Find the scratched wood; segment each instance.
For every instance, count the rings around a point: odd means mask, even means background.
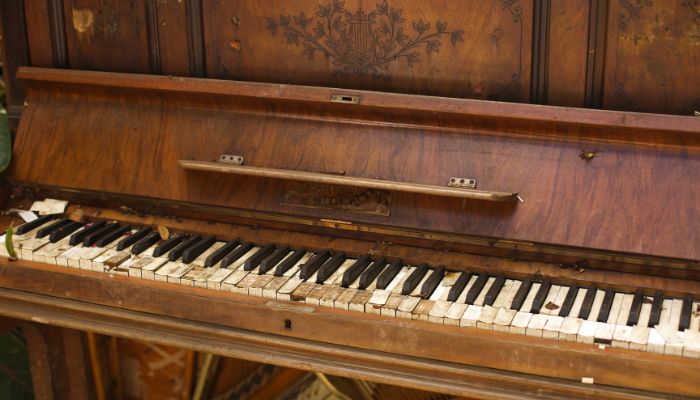
[[[332,91],[320,88],[281,87],[218,82],[210,88],[224,93],[242,89],[246,96],[177,96],[174,88],[205,88],[206,82],[109,74],[103,75],[34,71],[34,78],[55,76],[56,81],[90,79],[141,88],[137,91],[118,91],[113,88],[56,86],[41,80],[27,86],[31,92],[14,149],[15,155],[10,175],[13,180],[53,186],[109,192],[267,212],[515,240],[698,260],[700,256],[699,232],[688,222],[700,218],[697,202],[700,189],[696,183],[700,169],[696,133],[681,133],[698,127],[700,120],[691,118],[591,113],[538,106],[523,107],[523,121],[486,118],[458,114],[461,107],[482,107],[475,114],[498,111],[494,104],[443,99],[416,98],[408,96],[362,93],[364,106],[341,106],[327,102]],[[282,205],[287,188],[277,180],[185,171],[176,166],[179,159],[215,160],[222,154],[243,154],[246,165],[327,173],[444,186],[451,176],[475,178],[480,189],[519,192],[524,202],[498,203],[442,198],[406,193],[393,193],[389,217],[340,211]],[[575,122],[619,117],[622,124],[649,121],[646,129],[601,126],[588,129]],[[541,113],[557,118],[572,118],[570,125],[525,120]],[[435,106],[456,111],[450,115],[418,110]],[[617,131],[620,136],[594,141],[597,134]],[[515,107],[503,107],[501,117],[514,117]],[[151,84],[167,89],[170,95],[146,88]],[[667,129],[648,128],[667,119]],[[592,160],[581,156],[584,151],[593,152]],[[427,125],[436,120],[442,123],[441,127]],[[149,149],[148,157],[140,157],[144,149]],[[82,115],[67,120],[64,115]]]
[[[462,2],[444,1],[420,2],[405,0],[368,1],[350,0],[346,2],[309,0],[292,2],[278,0],[259,2],[203,2],[208,76],[218,78],[340,87],[365,88],[412,93],[518,101],[527,101],[529,96],[532,1],[502,1]]]
[[[624,2],[611,2],[609,11],[605,76],[604,106],[608,108],[691,115],[700,108],[700,80],[697,75],[700,68],[700,4],[696,1],[677,0],[659,1],[640,0]]]

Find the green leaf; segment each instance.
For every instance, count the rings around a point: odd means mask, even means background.
[[[4,171],[8,166],[10,162],[11,156],[11,135],[9,123],[6,110],[0,105],[0,172]]]
[[[16,258],[16,255],[13,244],[13,234],[14,232],[12,224],[7,228],[5,242],[6,249],[8,253],[11,258]]]

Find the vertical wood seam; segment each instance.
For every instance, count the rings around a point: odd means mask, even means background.
[[[69,64],[66,33],[64,9],[63,8],[63,2],[60,0],[48,0],[48,5],[50,29],[52,41],[53,61],[56,68],[69,68]]]
[[[535,0],[533,4],[534,5],[533,16],[532,52],[531,103],[547,104],[548,78],[549,46],[549,33],[551,9],[551,0]]]
[[[147,30],[147,40],[149,63],[150,72],[154,74],[161,74],[162,70],[160,52],[157,9],[156,0],[145,0],[145,10]]]
[[[205,77],[205,72],[204,36],[202,16],[202,5],[200,0],[186,0],[187,41],[189,60],[189,68],[190,76],[197,77]]]
[[[589,28],[585,91],[584,106],[590,108],[601,108],[603,104],[603,99],[606,41],[608,8],[609,4],[609,0],[592,0],[589,16]]]

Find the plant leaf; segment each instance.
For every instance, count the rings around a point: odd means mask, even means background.
[[[11,222],[11,225],[7,228],[5,240],[5,245],[7,252],[11,258],[16,258],[16,254],[14,249],[13,240],[13,235],[14,231],[13,229],[13,225]]]
[[[0,172],[4,171],[8,166],[10,162],[11,158],[11,135],[9,123],[6,110],[0,105]]]

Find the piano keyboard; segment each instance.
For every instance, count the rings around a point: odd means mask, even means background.
[[[136,228],[106,221],[83,224],[64,219],[42,218],[18,227],[12,241],[19,259],[108,273],[275,299],[449,325],[514,333],[524,335],[689,357],[700,358],[700,303],[688,294],[682,298],[669,297],[658,291],[651,297],[640,292],[628,293],[591,286],[559,285],[537,278],[521,280],[483,273],[457,272],[425,265],[408,265],[367,255],[355,258],[326,250],[317,252],[237,241],[221,242],[210,236],[176,234],[162,242],[158,233],[149,228]],[[3,242],[0,255],[8,256]]]

